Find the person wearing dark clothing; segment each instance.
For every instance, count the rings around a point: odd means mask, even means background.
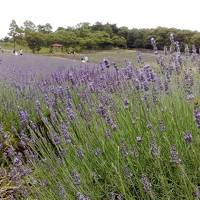
[[[106,68],[109,68],[110,66],[110,65],[107,59],[104,59],[103,62]]]
[[[22,57],[23,53],[23,51],[24,50],[20,49],[19,53]]]

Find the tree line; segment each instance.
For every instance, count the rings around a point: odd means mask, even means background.
[[[131,49],[132,48],[139,48],[152,49],[151,40],[152,37],[156,39],[157,48],[160,50],[164,49],[164,47],[170,46],[170,42],[169,37],[171,33],[173,33],[176,41],[179,41],[181,51],[183,51],[186,44],[191,48],[194,43],[199,49],[200,45],[200,33],[196,31],[182,30],[174,28],[170,28],[160,27],[149,29],[140,29],[134,28],[130,29],[124,26],[123,27],[119,27],[115,24],[96,22],[95,24],[85,23],[80,23],[73,27],[59,27],[54,32],[50,22],[43,25],[36,25],[31,21],[28,20],[23,23],[23,26],[18,26],[15,20],[12,20],[9,29],[9,37],[5,37],[2,41],[9,42],[7,41],[13,42],[15,50],[15,43],[23,45],[27,45],[34,53],[40,51],[42,47],[50,47],[53,43],[58,43],[63,45],[66,51],[72,50],[78,52],[85,50],[90,50],[92,49],[97,50],[117,48]]]

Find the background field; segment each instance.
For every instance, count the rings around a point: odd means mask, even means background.
[[[45,55],[55,57],[60,57],[78,60],[79,61],[85,56],[89,57],[89,62],[96,63],[100,63],[105,58],[111,61],[116,63],[121,66],[122,66],[130,62],[134,64],[137,64],[137,58],[136,60],[137,55],[136,51],[140,51],[144,54],[143,59],[144,62],[148,62],[150,64],[154,62],[154,58],[152,53],[151,50],[139,49],[130,50],[126,49],[122,49],[104,50],[86,50],[80,53],[75,53],[75,55],[71,54],[63,53],[52,53],[54,54],[49,53],[49,48],[44,48],[44,47],[40,50],[39,55]],[[13,45],[12,43],[8,43],[2,42],[0,45],[7,53],[11,53],[12,49],[13,49]],[[22,48],[24,50],[24,54],[25,53],[31,54],[31,50],[26,46],[16,44],[16,49],[18,50]]]

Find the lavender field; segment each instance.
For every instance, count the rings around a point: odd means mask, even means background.
[[[86,63],[66,59],[27,55],[22,56],[0,55],[0,119],[1,123],[0,130],[0,199],[57,200],[149,200],[191,200],[200,198],[200,66],[200,57],[194,45],[191,54],[187,45],[184,53],[180,52],[179,43],[170,35],[171,44],[170,49],[158,53],[155,39],[151,39],[153,50],[150,65],[142,52],[138,52],[134,65],[127,60],[124,64],[112,63],[112,60],[99,60],[100,64]]]

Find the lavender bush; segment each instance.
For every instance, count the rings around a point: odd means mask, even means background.
[[[1,75],[1,104],[0,148],[2,165],[7,169],[9,184],[5,184],[6,190],[0,190],[1,198],[6,198],[3,192],[7,191],[9,187],[13,189],[11,194],[13,199],[75,199],[79,200],[100,199],[181,199],[192,199],[199,198],[200,170],[200,156],[199,152],[200,134],[200,110],[199,106],[200,88],[200,76],[199,72],[200,56],[194,51],[190,54],[186,45],[186,53],[181,53],[179,44],[171,34],[170,39],[171,43],[170,52],[161,53],[157,50],[155,38],[151,39],[154,50],[155,64],[150,65],[142,60],[144,55],[138,54],[138,65],[133,65],[128,62],[123,66],[118,66],[108,61],[99,65],[87,64],[80,64],[69,61],[68,67],[63,67],[68,63],[56,64],[57,67],[50,67],[46,73],[42,67],[42,58],[38,58],[41,62],[41,67],[24,67],[24,63],[18,68],[7,61],[1,66],[4,70]],[[3,56],[2,60],[11,59]]]

